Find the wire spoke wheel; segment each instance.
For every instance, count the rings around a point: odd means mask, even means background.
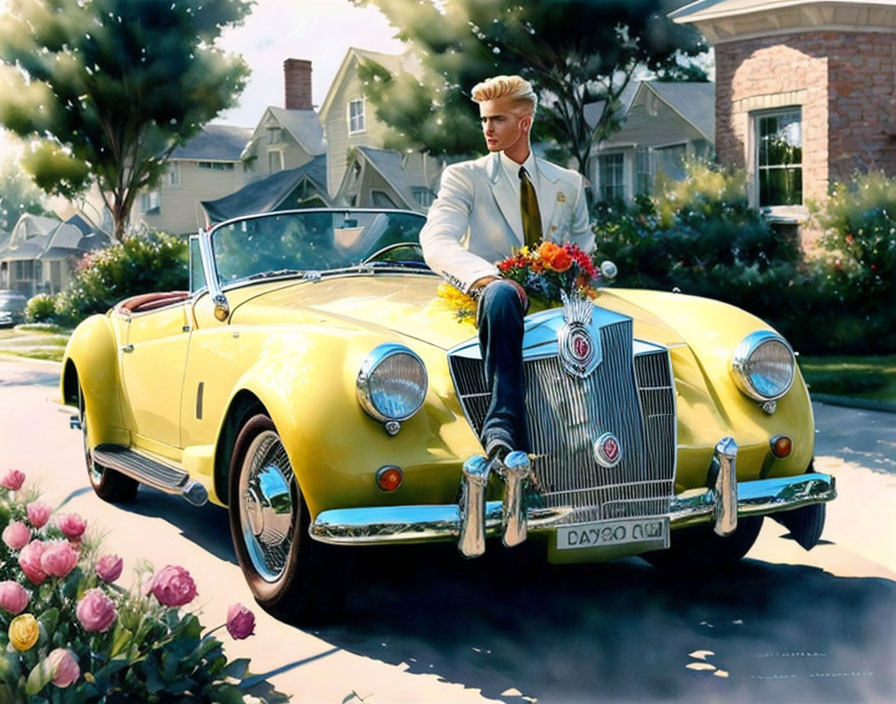
[[[269,430],[258,434],[248,448],[239,480],[239,512],[243,540],[255,571],[267,582],[275,582],[283,576],[293,544],[293,535],[300,506],[295,493],[294,475],[286,452],[276,432]]]

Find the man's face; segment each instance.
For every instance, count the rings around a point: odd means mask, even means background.
[[[479,104],[481,122],[488,149],[492,152],[505,151],[521,144],[528,144],[528,132],[532,122],[532,118],[518,102],[508,98],[501,98],[494,100],[484,101]]]

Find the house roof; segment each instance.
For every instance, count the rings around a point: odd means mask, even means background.
[[[175,149],[170,159],[213,161],[239,161],[241,153],[252,134],[252,128],[247,128],[216,124],[208,124],[203,127],[198,134],[181,146]]]
[[[816,0],[696,0],[668,14],[674,21],[682,23],[718,19],[751,13],[805,5],[836,4],[845,5],[890,7],[894,5],[893,0],[836,0],[836,2]]]
[[[268,110],[281,125],[285,129],[290,133],[309,155],[316,156],[326,153],[326,149],[323,139],[323,130],[317,113],[313,110],[291,110],[273,106],[269,106]]]
[[[318,155],[301,167],[277,172],[265,178],[249,184],[232,194],[215,200],[201,201],[201,205],[214,223],[249,214],[274,211],[290,196],[303,180],[310,180],[319,194],[325,201],[329,201],[326,188],[326,156]]]
[[[351,46],[347,51],[334,79],[319,110],[320,120],[324,121],[331,108],[335,97],[341,88],[348,72],[353,63],[359,60],[367,60],[376,62],[394,74],[407,72],[419,78],[422,74],[422,67],[418,59],[412,54],[388,54],[366,50]]]
[[[356,149],[365,157],[369,164],[373,166],[405,202],[403,207],[413,207],[414,199],[407,181],[407,175],[403,167],[404,155],[396,151],[361,146]]]
[[[647,89],[651,90],[705,136],[708,141],[714,142],[715,128],[715,84],[711,82],[667,82],[653,81],[644,83]]]
[[[51,218],[26,213],[19,218],[6,246],[0,248],[0,259],[15,260],[29,260],[43,258],[61,258],[80,255],[88,251],[112,244],[108,235],[95,229],[86,217],[76,214],[64,222]]]
[[[584,105],[584,113],[587,124],[593,129],[597,123],[602,113],[606,101],[600,100]],[[623,91],[619,98],[622,108],[623,117],[630,108],[641,82],[639,81],[630,81]]]

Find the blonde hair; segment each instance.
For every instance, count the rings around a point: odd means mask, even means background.
[[[517,103],[524,103],[531,108],[531,115],[535,113],[537,106],[537,97],[530,83],[518,75],[507,76],[503,75],[487,79],[473,87],[471,95],[474,102],[479,103],[508,97]]]

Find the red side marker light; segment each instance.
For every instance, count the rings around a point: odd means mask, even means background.
[[[782,459],[788,457],[792,451],[792,441],[790,437],[785,435],[778,435],[770,438],[770,446],[772,454],[777,458]]]
[[[403,473],[400,467],[394,466],[384,466],[379,469],[376,474],[376,482],[379,489],[386,492],[391,492],[396,490],[401,485],[403,477]]]

